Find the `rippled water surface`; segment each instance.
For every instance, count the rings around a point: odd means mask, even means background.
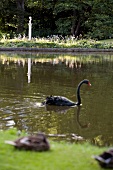
[[[76,134],[83,137],[83,138],[99,145],[113,145],[113,134],[111,133],[113,128],[113,55],[80,55],[76,55],[48,54],[11,54],[0,53],[0,129],[6,129],[10,128],[15,127],[19,130],[24,130],[30,133],[40,131],[44,132],[47,134]],[[63,107],[39,107],[41,102],[43,102],[48,95],[59,95],[64,96],[76,102],[76,90],[78,83],[82,80],[88,78],[93,86],[89,87],[84,84],[81,88],[82,107],[78,108],[78,107],[71,108]]]

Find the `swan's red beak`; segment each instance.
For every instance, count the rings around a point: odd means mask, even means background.
[[[90,82],[88,82],[88,86],[91,86]]]

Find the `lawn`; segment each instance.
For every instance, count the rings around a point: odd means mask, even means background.
[[[10,130],[4,131],[0,131],[0,150],[1,154],[0,155],[0,170],[100,170],[100,168],[96,161],[92,159],[92,155],[97,155],[101,153],[108,148],[100,148],[96,146],[92,146],[91,144],[85,143],[80,144],[76,143],[60,142],[50,141],[50,145],[51,147],[50,151],[43,152],[25,151],[20,151],[13,148],[13,146],[4,143],[5,140],[13,140],[17,138],[17,132],[14,128]]]

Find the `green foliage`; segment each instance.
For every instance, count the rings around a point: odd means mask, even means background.
[[[19,0],[15,1],[16,0],[1,0],[0,3],[0,31],[11,35],[12,38],[12,33],[16,33],[18,32],[20,28],[20,33],[23,34],[23,33],[28,34],[28,24],[29,16],[32,16],[33,20],[32,19],[33,27],[33,31],[32,35],[36,37],[41,36],[41,37],[50,35],[61,34],[66,36],[67,35],[75,35],[75,37],[79,37],[79,35],[83,35],[81,36],[84,37],[96,39],[101,39],[112,38],[113,36],[113,26],[112,28],[113,22],[113,1],[111,0],[107,1],[99,0],[64,0],[60,1],[56,0],[44,0],[46,1],[38,0],[40,1],[34,0],[22,0],[21,2],[20,10],[18,5]],[[24,2],[24,6],[22,5]]]
[[[1,39],[0,43],[0,47],[28,47],[35,48],[33,47],[40,48],[89,48],[106,49],[113,49],[113,42],[112,40],[102,41],[97,41],[89,39],[90,40],[84,39],[78,40],[73,37],[69,36],[64,37],[62,36],[49,36],[46,38],[34,38],[34,39],[30,41],[25,38],[26,39]]]
[[[0,33],[0,39],[4,38],[3,37],[3,33],[1,31]]]
[[[56,21],[57,30],[57,33],[63,35],[69,35],[71,31],[70,29],[71,27],[71,22],[70,18],[66,19],[62,19],[62,18]]]
[[[95,2],[92,7],[92,12],[90,16],[87,21],[86,21],[84,25],[87,29],[86,36],[89,37],[99,39],[105,39],[112,38],[113,36],[113,26],[112,28],[113,22],[113,1],[109,0],[110,1],[105,1],[99,0],[101,1],[95,1]]]
[[[112,17],[111,19],[108,15],[95,14],[95,18],[92,20],[94,20],[93,25],[92,22],[93,21],[88,21],[90,22],[86,23],[87,28],[89,28],[90,30],[87,34],[87,37],[95,38],[100,39],[105,39],[112,38],[113,36],[113,31],[112,27],[113,23]],[[91,24],[92,25],[92,29],[91,30],[90,28]]]
[[[91,158],[92,155],[96,155],[101,153],[102,152],[108,148],[99,148],[95,146],[91,146],[91,145],[87,143],[80,144],[72,143],[74,144],[63,142],[56,142],[50,141],[51,150],[50,151],[42,152],[22,151],[16,150],[11,146],[7,144],[4,143],[5,140],[13,140],[17,139],[17,132],[15,129],[11,129],[7,131],[0,131],[0,148],[1,152],[0,157],[0,169],[3,170],[10,170],[8,169],[14,170],[18,169],[18,170],[22,169],[29,170],[43,170],[59,170],[57,169],[66,170],[79,170],[77,169],[86,170],[99,170],[100,168],[96,161]],[[21,135],[21,136],[26,135],[23,131]]]

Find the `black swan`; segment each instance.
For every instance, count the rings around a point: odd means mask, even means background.
[[[5,141],[5,143],[12,145],[17,149],[21,150],[25,150],[40,151],[46,151],[50,149],[50,145],[45,135],[46,134],[41,133],[37,133],[39,134],[32,136],[28,136],[22,137],[14,141]]]
[[[107,168],[105,169],[109,168],[109,169],[113,168],[113,149],[112,148],[107,151],[104,151],[103,153],[98,156],[92,156],[97,162],[98,160],[99,165],[103,168]]]
[[[81,105],[80,89],[80,88],[82,84],[87,84],[90,86],[91,86],[90,82],[88,82],[90,81],[86,79],[82,81],[78,84],[77,91],[77,100],[79,101],[75,102],[74,102],[70,100],[65,97],[61,96],[51,96],[47,97],[45,102],[43,104],[49,105],[64,106],[72,106],[77,105],[77,106]]]

